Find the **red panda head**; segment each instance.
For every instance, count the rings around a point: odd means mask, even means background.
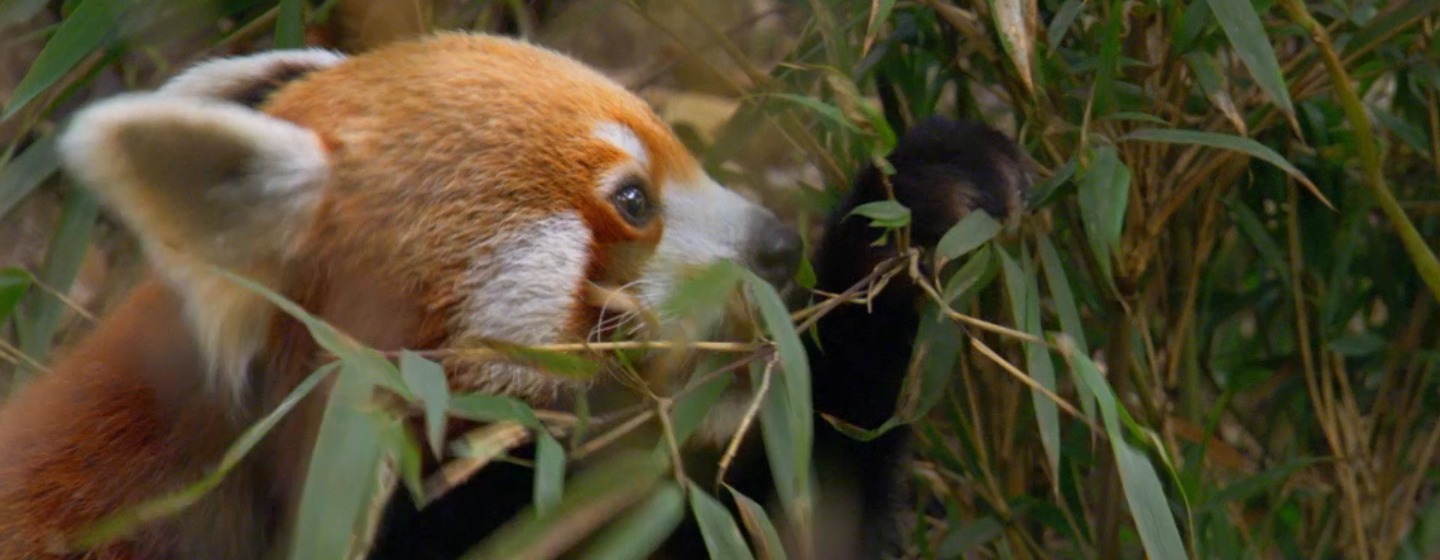
[[[192,69],[157,91],[104,101],[78,114],[61,141],[65,165],[139,235],[156,269],[183,298],[200,348],[226,387],[240,388],[263,353],[276,351],[274,310],[258,296],[212,272],[217,266],[268,284],[366,342],[381,347],[439,348],[466,346],[485,339],[532,345],[582,340],[595,329],[605,303],[589,296],[592,286],[627,288],[653,307],[689,272],[724,258],[740,260],[783,277],[798,256],[798,241],[772,214],[713,182],[645,103],[606,78],[564,56],[508,39],[448,34],[347,59],[328,52],[301,51],[215,61]],[[449,367],[454,385],[546,402],[567,386],[559,377],[512,364],[457,365]]]

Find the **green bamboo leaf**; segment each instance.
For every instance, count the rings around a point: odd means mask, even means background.
[[[0,166],[0,219],[2,219],[31,193],[58,170],[59,162],[55,136],[49,135],[38,139],[17,156]]]
[[[732,515],[720,502],[697,487],[692,486],[690,490],[690,502],[708,552],[711,558],[734,560],[753,560],[754,556],[748,547]]]
[[[953,260],[973,250],[993,238],[1001,229],[1001,225],[991,217],[983,210],[976,209],[966,216],[942,236],[935,249],[936,254],[946,260]]]
[[[20,301],[33,283],[33,279],[27,271],[19,268],[0,269],[0,325],[3,325],[16,309]]]
[[[460,393],[452,396],[450,400],[450,413],[458,417],[479,422],[491,422],[508,421],[515,422],[533,430],[544,430],[544,426],[535,415],[532,408],[524,402],[514,398],[498,395],[474,393]]]
[[[278,10],[274,40],[275,47],[281,49],[296,49],[304,47],[304,30],[305,26],[303,10],[304,6],[303,0],[279,0]]]
[[[1249,0],[1207,0],[1208,5],[1238,56],[1248,69],[1256,82],[1284,112],[1293,116],[1294,110],[1281,70],[1270,42],[1270,37],[1265,31],[1254,5]]]
[[[829,121],[841,126],[846,130],[858,134],[862,132],[859,126],[850,120],[839,107],[814,98],[795,94],[781,93],[770,93],[767,97],[783,100],[809,110]]]
[[[1047,38],[1050,49],[1053,51],[1059,48],[1060,43],[1068,32],[1084,6],[1084,0],[1066,0],[1056,12],[1047,31]]]
[[[684,519],[686,502],[684,492],[677,483],[667,481],[662,483],[649,498],[610,526],[600,531],[591,545],[579,556],[579,560],[627,560],[650,557],[657,550]]]
[[[84,0],[64,19],[30,66],[24,77],[11,94],[0,120],[8,120],[45,91],[63,78],[88,55],[108,45],[115,37],[114,30],[118,27],[120,3],[109,0]]]
[[[381,490],[379,474],[384,456],[377,422],[384,421],[373,416],[371,398],[376,387],[371,376],[356,370],[356,366],[346,363],[332,389],[321,423],[304,483],[289,555],[292,560],[349,559],[367,543],[367,528],[373,526],[369,519],[370,507]]]
[[[1147,141],[1204,146],[1241,152],[1272,164],[1289,174],[1307,188],[1311,193],[1328,206],[1332,205],[1320,192],[1317,186],[1297,168],[1282,156],[1270,148],[1252,139],[1229,134],[1194,130],[1172,129],[1151,129],[1138,129],[1121,138],[1122,141]]]
[[[947,281],[942,293],[942,300],[947,304],[958,308],[968,304],[968,300],[986,287],[999,273],[999,266],[997,261],[993,256],[992,246],[987,245],[982,247],[967,260]]]
[[[659,307],[663,316],[689,319],[701,325],[715,324],[722,318],[726,308],[726,302],[730,300],[742,275],[743,268],[734,262],[727,260],[722,260],[703,269],[683,280]]]
[[[1038,236],[1038,248],[1048,287],[1063,331],[1071,340],[1078,352],[1089,356],[1089,347],[1069,280],[1057,251],[1047,235],[1042,234]],[[1094,396],[1086,384],[1076,384],[1077,395],[1086,418],[1093,421],[1095,412]]]
[[[1123,405],[1118,402],[1114,393],[1093,362],[1086,356],[1079,354],[1071,341],[1063,337],[1057,341],[1078,382],[1086,384],[1096,397],[1105,429],[1115,458],[1126,500],[1145,551],[1151,558],[1180,559],[1188,557],[1155,467],[1148,458],[1125,439],[1122,424]]]
[[[705,381],[701,385],[688,389],[676,402],[671,412],[671,423],[674,436],[679,444],[683,445],[699,426],[713,405],[719,401],[734,380],[732,375],[719,375]],[[718,359],[713,353],[702,358],[702,365],[697,371],[712,371]],[[703,367],[707,362],[711,367]]]
[[[999,252],[1015,325],[1022,331],[1040,338],[1044,337],[1041,322],[1038,288],[1032,262],[1027,251],[1023,246],[1021,260],[1018,264],[1010,255],[1003,251]],[[1040,391],[1030,391],[1041,441],[1050,465],[1050,472],[1057,475],[1055,479],[1058,483],[1060,451],[1060,431],[1057,405]],[[1028,374],[1037,384],[1053,393],[1056,389],[1054,366],[1046,346],[1036,342],[1024,342]]]
[[[942,558],[965,558],[967,554],[976,550],[1004,534],[1004,528],[997,519],[992,516],[987,516],[962,524],[950,532],[941,543],[937,557]]]
[[[782,299],[769,283],[746,270],[744,277],[750,294],[765,327],[775,344],[781,368],[776,372],[775,387],[768,391],[761,408],[762,436],[767,436],[766,447],[769,460],[778,488],[785,490],[781,495],[787,511],[793,516],[805,515],[810,509],[811,495],[809,489],[810,459],[813,437],[813,400],[807,354]],[[762,428],[768,423],[774,425],[779,421],[776,415],[784,415],[785,442],[767,440],[774,435]]]
[[[466,552],[461,558],[465,560],[510,560],[518,558],[554,558],[565,552],[621,512],[651,496],[669,465],[668,456],[662,453],[631,452],[619,454],[580,472],[570,483],[563,499],[556,507],[542,514],[529,507],[479,545]]]
[[[55,235],[50,242],[45,260],[39,272],[37,282],[61,294],[68,293],[77,277],[91,242],[91,235],[99,210],[98,202],[91,192],[80,189],[70,189]],[[44,361],[50,353],[54,336],[60,326],[67,304],[48,291],[37,290],[31,293],[31,298],[24,311],[17,316],[16,324],[21,352],[37,361]],[[32,373],[26,368],[21,368],[22,376],[18,377],[22,382]]]
[[[1117,109],[1116,78],[1121,62],[1121,46],[1123,42],[1122,34],[1124,27],[1123,17],[1125,9],[1111,9],[1101,28],[1101,37],[1099,43],[1098,54],[1094,59],[1097,66],[1093,90],[1093,111],[1095,116],[1104,116]]]
[[[1033,211],[1042,208],[1049,203],[1060,190],[1074,175],[1078,168],[1078,159],[1072,158],[1053,173],[1050,178],[1037,185],[1032,189],[1034,194],[1029,197],[1028,208]]]
[[[542,515],[548,513],[558,506],[562,499],[565,471],[565,453],[560,443],[546,431],[537,431],[536,462],[533,496],[535,510]]]
[[[507,359],[515,363],[544,370],[545,372],[581,380],[589,380],[600,370],[599,364],[584,356],[568,353],[508,344],[491,341],[490,346],[505,355]]]
[[[1236,106],[1228,91],[1228,82],[1221,69],[1219,62],[1213,54],[1202,51],[1189,52],[1184,57],[1188,66],[1195,75],[1202,90],[1215,108],[1221,111],[1242,136],[1248,134],[1248,125]],[[1169,124],[1161,121],[1162,126]]]
[[[861,204],[851,210],[847,217],[854,215],[865,217],[871,219],[871,226],[890,229],[903,227],[909,224],[911,219],[911,211],[899,203],[893,200],[883,200]]]
[[[423,479],[423,461],[421,449],[422,445],[413,436],[407,418],[399,415],[391,415],[374,418],[383,455],[393,464],[398,472],[400,482],[404,485],[413,500],[418,504],[423,504],[426,497]]]
[[[1131,175],[1128,167],[1119,159],[1114,147],[1105,146],[1093,149],[1089,165],[1081,179],[1079,202],[1083,226],[1091,248],[1108,282],[1112,274],[1111,254],[1117,249],[1128,205]]]
[[[767,560],[787,560],[787,556],[778,532],[764,508],[753,500],[729,485],[724,486],[736,501],[741,521],[750,537],[753,548],[759,552],[758,557]]]
[[[446,415],[450,402],[450,394],[444,370],[440,365],[409,351],[403,351],[399,361],[400,373],[410,391],[418,398],[423,406],[427,440],[435,457],[442,456]]]
[[[175,492],[151,499],[136,506],[108,515],[90,526],[77,532],[72,540],[75,550],[85,550],[130,535],[147,524],[176,515],[192,505],[219,485],[233,468],[258,445],[276,425],[322,382],[341,367],[337,361],[321,367],[309,375],[268,414],[242,432],[227,449],[216,466],[201,479]]]
[[[1425,19],[1440,10],[1440,4],[1431,0],[1407,0],[1403,2],[1387,3],[1392,9],[1388,9],[1376,17],[1366,22],[1343,44],[1344,58],[1348,59],[1383,44],[1399,33],[1417,25]]]

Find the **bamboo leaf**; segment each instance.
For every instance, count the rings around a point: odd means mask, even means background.
[[[684,491],[674,482],[663,482],[647,500],[623,516],[612,525],[600,531],[592,544],[579,556],[579,560],[627,560],[650,557],[663,544],[665,540],[684,519],[686,502]]]
[[[460,557],[465,560],[510,560],[520,558],[554,558],[565,552],[621,512],[651,495],[668,465],[667,456],[661,453],[632,453],[623,453],[587,468],[574,478],[561,502],[543,514],[529,508],[476,547]]]
[[[778,532],[764,508],[756,502],[731,486],[727,485],[725,487],[736,501],[742,524],[750,535],[750,540],[754,549],[758,551],[759,560],[786,560],[787,556]]]
[[[100,208],[94,195],[82,189],[71,189],[54,236],[51,240],[46,257],[36,281],[62,294],[68,293],[77,277],[91,242],[91,234]],[[35,360],[43,361],[49,356],[54,335],[59,329],[67,304],[50,292],[37,290],[31,293],[29,303],[18,317],[16,323],[21,351]]]
[[[870,219],[872,227],[892,229],[903,227],[909,224],[911,219],[911,211],[898,202],[891,200],[882,200],[858,205],[846,216],[862,216]]]
[[[500,395],[473,393],[463,393],[452,396],[450,400],[450,413],[458,417],[479,422],[488,422],[509,421],[518,423],[530,429],[539,431],[544,430],[544,426],[535,415],[530,406],[515,398]]]
[[[347,559],[368,544],[368,539],[362,538],[372,524],[368,518],[369,506],[381,490],[379,473],[384,455],[376,423],[381,419],[372,416],[370,400],[375,388],[370,376],[356,370],[356,366],[346,362],[332,389],[317,436],[301,495],[289,556],[293,560]]]
[[[418,398],[423,406],[427,440],[435,457],[441,456],[444,442],[446,414],[450,404],[450,394],[444,370],[440,365],[409,351],[403,351],[400,358],[400,373],[410,391]]]
[[[281,49],[296,49],[304,47],[304,0],[279,0],[274,39],[275,47]]]
[[[538,349],[492,341],[490,345],[503,354],[511,361],[523,365],[540,369],[546,372],[580,380],[591,379],[600,369],[599,364],[584,356],[562,352]]]
[[[1058,49],[1062,40],[1068,32],[1084,6],[1084,0],[1066,0],[1055,13],[1047,32],[1048,45],[1052,51]]]
[[[1041,322],[1038,289],[1032,263],[1027,251],[1023,247],[1020,264],[1004,251],[999,252],[1014,320],[1019,329],[1038,338],[1044,338]],[[1057,405],[1040,391],[1030,391],[1041,442],[1049,462],[1050,472],[1055,474],[1058,482],[1060,451],[1060,431]],[[1054,368],[1047,346],[1034,342],[1024,342],[1024,346],[1028,375],[1038,384],[1053,393],[1056,389]]]
[[[27,271],[19,268],[0,269],[0,326],[14,313],[20,301],[31,286],[33,279]]]
[[[118,27],[120,3],[109,0],[82,0],[62,23],[30,65],[29,69],[11,94],[0,120],[8,120],[44,92],[63,78],[88,55],[108,45],[115,38],[114,31]]]
[[[995,251],[989,246],[983,246],[980,250],[974,253],[947,281],[942,293],[942,300],[953,307],[962,307],[967,304],[969,298],[985,288],[998,275],[1000,267],[993,255]]]
[[[1092,150],[1090,163],[1081,179],[1079,202],[1083,226],[1091,248],[1107,280],[1112,276],[1111,254],[1117,249],[1129,201],[1130,171],[1119,159],[1114,148],[1106,146]]]
[[[784,93],[771,93],[766,96],[779,99],[809,110],[821,117],[826,121],[832,122],[853,133],[861,133],[860,127],[854,122],[847,118],[842,110],[838,107],[813,98],[800,95]]]
[[[1125,439],[1121,417],[1124,412],[1113,391],[1091,359],[1078,353],[1072,342],[1062,337],[1058,342],[1078,382],[1087,384],[1096,398],[1116,462],[1125,496],[1145,551],[1151,558],[1180,559],[1187,555],[1157,472],[1148,458]]]
[[[1317,186],[1297,168],[1282,156],[1267,146],[1248,138],[1222,133],[1193,130],[1173,129],[1152,129],[1136,129],[1120,140],[1135,140],[1204,146],[1241,152],[1272,164],[1289,174],[1302,184],[1316,197],[1326,205],[1333,207],[1329,200],[1321,194]]]
[[[966,254],[993,238],[1001,229],[1001,225],[991,217],[985,211],[976,209],[966,216],[942,236],[936,246],[936,254],[946,260],[952,260]]]
[[[783,448],[777,445],[781,442],[766,442],[767,453],[778,487],[788,491],[781,494],[787,510],[792,516],[805,516],[810,509],[811,495],[809,489],[810,459],[813,437],[813,401],[808,356],[782,299],[769,283],[746,270],[744,279],[766,329],[775,343],[781,369],[777,372],[780,390],[770,389],[761,408],[761,425],[778,422],[776,415],[783,415],[787,433]],[[762,435],[769,437],[771,433],[762,429]]]
[[[692,487],[690,491],[690,503],[710,557],[731,560],[753,560],[754,558],[730,512],[718,501],[697,487]]]
[[[1035,88],[1031,62],[1033,58],[1034,40],[1030,31],[1038,27],[1035,21],[1036,15],[1033,11],[1034,2],[1027,0],[990,0],[990,8],[1002,46],[1014,65],[1022,83],[1028,92],[1033,93]]]
[[[1274,103],[1293,118],[1294,109],[1279,65],[1254,4],[1246,0],[1207,0],[1208,5],[1238,56],[1249,70],[1252,76]]]
[[[1038,235],[1038,248],[1048,287],[1063,331],[1070,339],[1078,351],[1086,356],[1090,355],[1087,339],[1075,299],[1070,287],[1069,280],[1057,251],[1047,235]],[[1087,419],[1093,420],[1095,412],[1094,396],[1086,384],[1076,384],[1078,400]]]
[[[704,381],[702,385],[690,389],[678,399],[671,411],[672,428],[677,442],[683,445],[699,426],[713,405],[718,402],[733,381],[733,377],[728,375],[720,375]],[[706,371],[714,368],[703,368],[696,371]]]
[[[59,161],[54,134],[36,140],[20,154],[0,167],[0,219],[2,219],[31,193],[58,170]]]
[[[536,463],[534,485],[534,505],[537,512],[543,516],[561,503],[565,474],[565,453],[560,443],[544,430],[537,432]]]
[[[861,53],[869,52],[875,40],[884,24],[890,20],[890,15],[895,5],[896,0],[874,0],[871,4],[871,8],[866,28],[865,38],[862,46]]]

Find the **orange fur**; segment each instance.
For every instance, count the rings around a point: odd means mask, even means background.
[[[588,282],[620,286],[642,275],[668,228],[687,227],[658,218],[635,228],[595,189],[632,155],[594,135],[597,124],[616,123],[634,132],[648,157],[642,172],[654,197],[663,201],[667,189],[715,189],[680,143],[641,100],[569,58],[509,40],[457,34],[394,46],[314,71],[267,93],[260,110],[316,135],[328,156],[328,178],[299,237],[277,254],[258,252],[248,272],[366,344],[386,349],[442,347],[465,344],[476,319],[463,309],[487,304],[473,300],[473,267],[499,255],[517,232],[556,214],[577,215],[587,235],[575,284],[544,287],[574,300],[555,338],[583,338],[601,314],[580,295]],[[118,509],[184,486],[212,467],[240,429],[273,405],[318,363],[318,350],[299,324],[285,316],[269,315],[238,400],[213,386],[185,305],[207,312],[209,301],[184,301],[193,271],[149,280],[50,373],[20,393],[0,413],[0,559],[45,557],[81,528]],[[267,557],[279,550],[319,416],[319,396],[314,396],[218,489],[179,518],[154,523],[132,539],[75,557],[118,560]],[[177,203],[165,199],[142,214],[124,214],[150,250],[190,257],[184,242],[205,220],[183,221],[172,237],[158,220]],[[473,364],[446,363],[453,384],[464,386]],[[149,199],[131,202],[122,191],[109,200],[112,205],[151,204]],[[535,392],[516,395],[544,405],[552,395]],[[731,201],[732,211],[751,210]]]

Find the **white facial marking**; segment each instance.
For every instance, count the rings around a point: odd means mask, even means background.
[[[624,125],[612,122],[605,122],[600,124],[595,128],[594,135],[598,138],[612,145],[628,155],[643,169],[649,165],[648,154],[644,145],[632,129]]]
[[[469,294],[464,313],[464,335],[525,345],[552,343],[560,338],[576,303],[576,290],[585,277],[590,258],[591,233],[577,214],[567,212],[548,217],[512,232],[499,242],[477,252],[477,257],[470,270],[465,288]],[[488,364],[458,380],[468,388],[529,399],[552,400],[567,383],[563,378],[522,366],[507,364]]]
[[[765,210],[734,192],[726,189],[707,176],[701,175],[695,184],[669,185],[664,191],[664,210],[665,230],[654,254],[646,266],[639,286],[642,299],[653,308],[658,309],[687,271],[699,269],[722,260],[739,260],[744,257],[753,221]]]

